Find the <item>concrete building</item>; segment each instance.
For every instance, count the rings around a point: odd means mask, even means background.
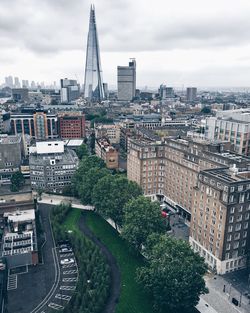
[[[123,101],[131,101],[135,97],[136,85],[136,63],[135,59],[131,59],[130,63],[129,61],[129,66],[118,66],[117,69],[117,80],[118,96],[118,100]]]
[[[79,161],[75,151],[64,147],[64,141],[53,141],[49,141],[37,142],[35,147],[30,147],[30,154],[29,158],[30,170],[30,174],[31,186],[33,190],[41,190],[56,193],[62,193],[63,189],[67,186],[71,186],[71,180],[78,166]]]
[[[85,115],[79,112],[70,112],[66,113],[61,113],[58,115],[59,133],[60,138],[65,139],[84,138],[85,136]]]
[[[0,109],[0,134],[3,133],[8,133],[10,130],[10,114],[9,112],[1,111]]]
[[[16,102],[18,102],[25,103],[29,101],[29,96],[28,89],[26,88],[16,88],[12,89],[12,99]]]
[[[38,251],[36,230],[35,217],[35,213],[34,209],[30,209],[20,210],[19,209],[8,211],[8,204],[7,202],[5,210],[1,215],[1,225],[4,230],[4,234],[2,238],[1,252],[1,256],[5,259],[7,263],[8,269],[14,268],[20,266],[34,265],[38,264]]]
[[[0,135],[0,185],[3,184],[9,184],[12,174],[18,171],[19,171],[21,163],[22,157],[22,149],[21,136],[16,136]]]
[[[193,193],[192,216],[190,232],[190,242],[193,248],[203,257],[210,267],[220,274],[224,274],[228,272],[246,267],[246,260],[250,242],[249,230],[250,206],[250,172],[239,173],[236,167],[230,168],[223,168],[201,171],[198,176],[198,181]]]
[[[238,110],[219,111],[216,113],[216,117],[210,117],[206,119],[206,128],[205,132],[206,138],[211,139],[209,140],[217,139],[229,141],[235,146],[235,151],[240,154],[243,154],[249,156],[250,154],[250,109],[242,109]]]
[[[118,151],[105,139],[97,139],[95,143],[95,151],[96,155],[105,161],[107,168],[112,169],[118,169],[119,165],[119,163],[118,159],[119,159],[118,155]]]
[[[192,102],[196,100],[197,96],[197,88],[193,87],[188,87],[186,91],[186,98],[187,102]]]
[[[98,138],[102,138],[104,137],[108,139],[111,144],[119,144],[120,140],[120,134],[121,126],[117,124],[101,124],[97,123],[96,125],[95,123],[95,137]]]
[[[61,92],[61,103],[71,103],[75,100],[79,98],[80,94],[80,86],[77,82],[76,80],[70,80],[67,78],[60,80]]]
[[[11,113],[11,119],[10,117],[11,125],[11,133],[16,135],[17,134],[29,134],[32,138],[42,140],[47,139],[58,138],[57,115],[55,114],[49,113],[45,110],[38,110],[32,109],[27,112],[17,113]]]

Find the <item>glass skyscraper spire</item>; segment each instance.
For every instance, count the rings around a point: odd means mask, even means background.
[[[88,35],[87,45],[86,60],[85,70],[84,89],[84,97],[90,101],[102,101],[104,98],[104,92],[102,76],[101,64],[99,46],[97,31],[94,5],[91,5],[90,12],[89,30]]]

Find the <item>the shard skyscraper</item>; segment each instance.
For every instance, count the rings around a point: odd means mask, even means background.
[[[90,101],[102,101],[104,98],[104,92],[102,76],[101,64],[99,46],[97,31],[94,5],[91,5],[90,12],[89,30],[88,35],[87,45],[86,60],[85,70],[84,89],[84,97]]]

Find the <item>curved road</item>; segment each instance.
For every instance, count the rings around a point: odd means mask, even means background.
[[[82,213],[80,220],[79,221],[79,227],[82,232],[99,247],[104,255],[107,259],[110,266],[111,272],[111,286],[110,295],[108,301],[104,310],[103,313],[114,313],[117,302],[118,303],[120,292],[121,281],[121,277],[120,272],[118,266],[114,257],[111,253],[101,241],[97,239],[97,238],[91,231],[87,226],[85,221],[85,217]]]

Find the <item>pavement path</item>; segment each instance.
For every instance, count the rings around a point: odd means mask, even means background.
[[[79,227],[82,232],[98,246],[108,261],[111,271],[111,284],[112,282],[109,298],[105,308],[102,312],[103,313],[113,313],[115,310],[116,304],[118,303],[119,295],[120,295],[121,277],[120,272],[118,266],[114,257],[104,244],[94,235],[86,225],[85,217],[82,213],[80,220],[79,221]]]

